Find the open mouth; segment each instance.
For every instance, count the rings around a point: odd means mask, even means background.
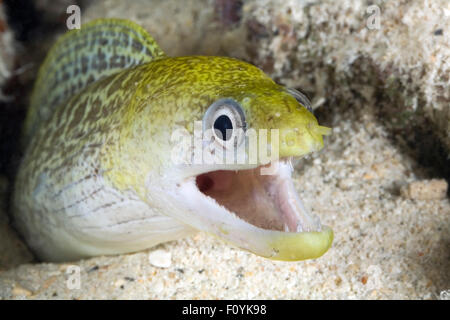
[[[309,213],[303,205],[295,189],[292,179],[292,167],[290,157],[270,163],[274,168],[274,174],[261,174],[262,167],[251,169],[234,171],[224,170],[212,171],[196,176],[196,186],[203,194],[213,199],[233,215],[258,228],[286,232],[306,232],[321,231],[321,224],[319,218]]]
[[[271,162],[269,170],[272,174],[264,175],[263,170],[268,166],[260,166],[252,169],[230,170],[220,170],[205,172],[189,177],[177,185],[176,192],[176,199],[181,202],[183,208],[176,217],[180,220],[198,230],[205,231],[222,239],[236,246],[261,256],[276,260],[294,261],[317,258],[325,253],[331,246],[333,239],[333,231],[328,227],[322,225],[317,217],[309,213],[304,207],[296,192],[292,179],[293,170],[290,157]]]

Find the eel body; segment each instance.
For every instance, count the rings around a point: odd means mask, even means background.
[[[322,136],[330,130],[319,125],[302,93],[278,85],[259,69],[249,64],[232,58],[199,56],[167,57],[143,28],[129,21],[116,19],[99,19],[85,25],[79,30],[72,30],[57,41],[41,67],[33,91],[23,134],[24,156],[16,178],[13,202],[13,215],[15,224],[37,256],[48,261],[67,261],[93,256],[137,251],[202,230],[255,254],[277,260],[301,260],[321,256],[332,245],[333,231],[304,209],[292,183],[290,160],[323,148]],[[204,161],[206,157],[217,159],[217,149],[233,155],[242,155],[244,161]],[[255,137],[258,149],[271,152],[270,159],[248,147]],[[263,169],[276,167],[270,174],[262,174]],[[274,133],[263,140],[262,133]]]

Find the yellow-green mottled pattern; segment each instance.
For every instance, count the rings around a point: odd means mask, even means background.
[[[247,63],[232,58],[199,56],[170,58],[165,56],[146,32],[132,23],[113,19],[94,21],[79,32],[72,32],[57,43],[42,67],[34,90],[26,130],[28,145],[16,179],[13,205],[14,217],[21,231],[41,255],[53,259],[62,259],[115,251],[114,246],[106,243],[115,239],[88,237],[88,226],[102,229],[104,237],[109,234],[126,237],[136,229],[114,234],[114,229],[120,222],[115,219],[119,212],[109,215],[111,206],[121,203],[131,203],[146,214],[145,218],[170,216],[170,200],[163,204],[158,194],[148,194],[151,184],[173,185],[166,179],[177,167],[171,160],[172,148],[171,135],[175,130],[183,128],[192,133],[194,121],[201,121],[207,108],[214,102],[223,98],[232,98],[242,106],[248,129],[280,129],[279,157],[298,156],[320,149],[323,145],[322,135],[328,131],[319,126],[314,116],[283,87],[276,84],[259,69]],[[155,244],[172,236],[165,237],[164,230],[180,234],[180,225],[166,218],[166,227],[157,238],[147,239],[146,243]],[[124,69],[104,59],[105,55],[112,57],[119,53],[125,60]],[[129,222],[138,217],[136,212],[124,218]],[[154,232],[161,226],[162,218],[156,218],[156,223]],[[133,238],[129,249],[139,247]],[[66,45],[76,52],[66,51],[70,57],[65,58]],[[83,69],[85,57],[91,62]],[[183,179],[180,173],[176,179]],[[126,242],[121,250],[126,250]],[[141,237],[149,236],[144,232]]]
[[[292,134],[293,126],[301,129],[304,124],[315,121],[314,117],[291,96],[256,67],[232,58],[196,56],[192,57],[163,58],[105,78],[93,84],[69,100],[64,107],[57,108],[49,120],[43,123],[29,146],[17,181],[25,202],[38,182],[39,175],[45,172],[47,179],[53,181],[57,190],[62,190],[66,185],[104,173],[118,189],[132,188],[141,196],[145,197],[144,182],[145,173],[154,170],[163,171],[172,165],[170,158],[171,153],[170,136],[175,129],[182,127],[191,132],[194,121],[201,120],[206,109],[213,102],[221,98],[230,97],[241,103],[245,111],[248,128],[258,129],[285,128]],[[280,156],[296,155],[288,141],[281,140]],[[296,112],[303,117],[288,117]],[[67,175],[68,168],[72,171],[73,175]],[[278,109],[274,113],[274,104]],[[319,144],[323,143],[320,136]],[[307,147],[305,153],[311,150]]]
[[[161,59],[134,69],[135,77],[129,82],[131,86],[136,83],[135,91],[134,98],[126,108],[122,108],[118,117],[120,133],[103,161],[107,174],[122,188],[144,186],[143,175],[135,172],[145,173],[155,169],[164,171],[173,165],[170,158],[172,146],[168,142],[173,131],[181,126],[192,133],[194,121],[200,121],[210,104],[222,98],[231,97],[241,104],[245,110],[247,126],[256,130],[276,128],[283,132],[294,133],[293,128],[297,128],[296,136],[304,134],[301,130],[310,122],[318,124],[314,117],[280,86],[275,83],[258,68],[232,58],[210,57],[197,56]],[[280,156],[298,155],[299,148],[289,144],[283,135],[280,150]],[[302,116],[289,119],[289,115],[295,113]],[[320,133],[315,133],[320,145],[322,141]],[[311,151],[310,146],[305,146],[304,154]],[[274,104],[279,107],[274,115]]]

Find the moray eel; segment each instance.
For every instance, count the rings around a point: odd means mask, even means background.
[[[294,261],[319,257],[330,248],[333,237],[332,230],[306,211],[298,197],[291,178],[292,172],[291,160],[323,148],[323,136],[329,133],[330,129],[319,125],[306,98],[300,92],[278,85],[258,68],[233,58],[206,56],[167,57],[143,28],[127,20],[113,19],[99,19],[84,25],[80,30],[72,30],[60,38],[50,51],[39,71],[32,94],[23,134],[24,156],[17,174],[13,199],[13,219],[16,227],[39,258],[47,261],[68,261],[99,255],[118,254],[142,250],[163,242],[183,237],[200,230],[218,237],[235,246],[270,259]],[[219,154],[236,156],[235,161],[216,161]],[[208,156],[215,161],[204,161]],[[259,151],[246,146],[256,146]]]

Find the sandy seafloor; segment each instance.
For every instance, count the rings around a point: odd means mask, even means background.
[[[387,139],[383,128],[374,119],[369,109],[357,112],[337,110],[331,119],[334,134],[326,139],[326,146],[319,154],[299,162],[296,166],[295,180],[299,192],[307,207],[320,216],[322,222],[334,228],[335,238],[332,248],[323,256],[314,260],[295,262],[271,261],[237,249],[206,234],[200,233],[188,238],[164,244],[144,252],[118,256],[100,257],[64,264],[42,263],[25,264],[0,272],[0,298],[6,299],[224,299],[438,299],[441,292],[450,289],[450,232],[450,200],[413,200],[401,196],[400,187],[410,182],[422,179],[426,173]],[[68,273],[73,265],[80,267],[80,289],[74,289]],[[163,250],[163,259],[149,259],[149,254],[156,250]]]

